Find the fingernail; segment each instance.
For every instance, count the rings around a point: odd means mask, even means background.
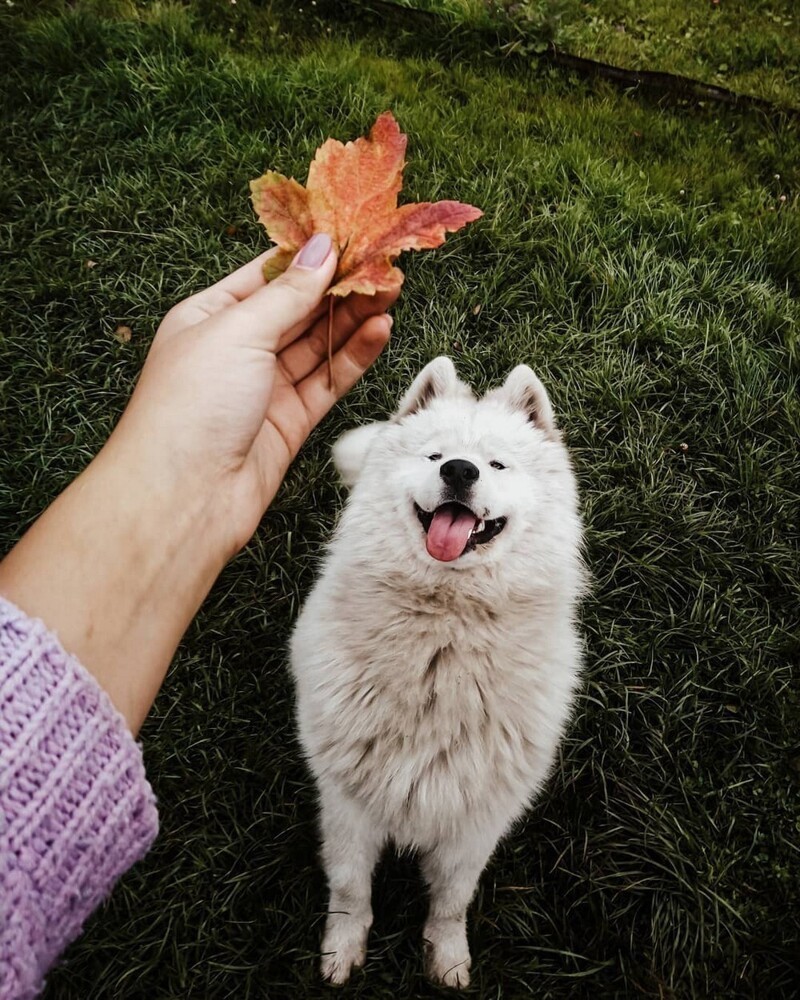
[[[330,252],[332,245],[331,237],[325,233],[320,233],[313,236],[302,248],[293,261],[295,266],[311,269],[316,269],[324,262]]]

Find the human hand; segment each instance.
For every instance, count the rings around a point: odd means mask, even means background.
[[[173,307],[158,329],[135,392],[107,447],[123,453],[122,464],[141,469],[146,481],[152,479],[173,492],[177,503],[184,492],[196,503],[198,496],[205,497],[225,537],[219,541],[230,557],[250,538],[304,440],[339,397],[359,379],[387,343],[392,321],[384,312],[398,295],[350,296],[335,307],[333,329],[333,387],[329,383],[327,363],[327,303],[322,300],[337,265],[329,237],[321,234],[311,239],[283,275],[266,286],[261,271],[267,252],[214,285]]]
[[[333,338],[334,389],[329,386],[327,366],[327,309],[322,300],[335,271],[336,259],[324,237],[311,240],[284,275],[265,286],[261,271],[264,255],[172,309],[159,328],[130,403],[102,451],[40,517],[0,564],[0,591],[29,614],[42,618],[101,684],[136,734],[154,699],[179,641],[228,559],[249,539],[303,441],[340,395],[362,375],[388,341],[391,321],[383,312],[397,296],[350,297],[336,306]]]

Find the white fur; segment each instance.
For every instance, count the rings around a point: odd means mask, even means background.
[[[329,912],[322,948],[322,973],[330,982],[345,983],[353,967],[363,964],[371,919],[371,874],[386,842],[418,850],[432,900],[424,933],[430,977],[457,988],[470,982],[465,916],[481,872],[500,838],[531,801],[548,774],[571,707],[582,656],[573,614],[584,583],[576,486],[546,392],[531,370],[519,365],[502,386],[477,401],[446,358],[439,358],[422,370],[391,420],[349,432],[335,447],[334,456],[345,482],[353,487],[320,576],[296,624],[291,650],[301,740],[320,790],[323,860],[330,888]],[[414,504],[431,511],[443,500],[440,464],[453,457],[472,461],[480,471],[470,505],[479,518],[508,518],[501,534],[450,563],[430,557]]]

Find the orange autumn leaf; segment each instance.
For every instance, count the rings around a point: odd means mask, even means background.
[[[379,115],[368,136],[345,144],[330,138],[318,149],[311,164],[306,187],[271,170],[251,183],[252,201],[259,218],[280,250],[264,266],[265,279],[270,280],[284,271],[300,248],[312,235],[324,232],[331,236],[340,260],[329,293],[342,297],[354,291],[370,295],[399,288],[405,275],[393,263],[403,250],[436,248],[444,242],[446,232],[454,232],[484,214],[477,208],[454,201],[396,205],[401,190],[407,140],[390,111]]]

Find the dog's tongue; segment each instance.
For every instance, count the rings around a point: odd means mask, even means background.
[[[462,554],[477,520],[467,509],[456,505],[445,505],[436,510],[427,533],[426,545],[428,553],[435,559],[446,562],[455,560]]]

